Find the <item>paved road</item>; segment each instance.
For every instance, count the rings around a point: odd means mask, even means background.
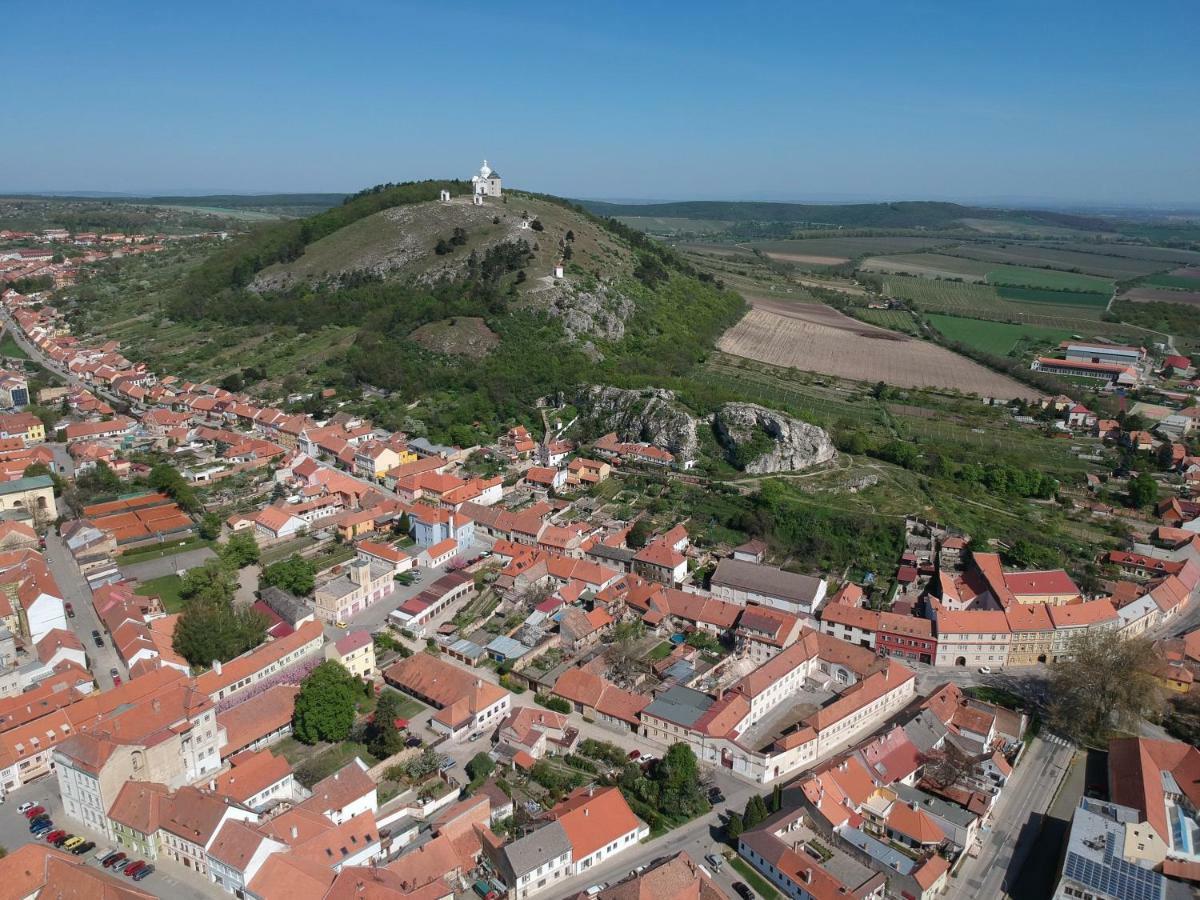
[[[201,548],[161,557],[148,559],[127,564],[119,564],[120,572],[124,577],[139,581],[145,581],[198,567],[217,555],[208,547]]]
[[[1073,748],[1034,738],[984,825],[989,830],[982,832],[980,856],[965,860],[952,884],[950,895],[965,898],[997,898],[1007,896],[1040,832],[1041,816],[1049,806],[1074,754]]]
[[[86,650],[92,673],[101,691],[113,687],[110,670],[115,668],[124,678],[127,673],[111,644],[111,636],[105,635],[105,629],[95,612],[92,601],[92,593],[61,538],[52,530],[47,533],[45,554],[47,563],[67,602],[71,603],[76,617],[67,619],[67,624],[80,639]],[[92,630],[101,631],[105,645],[97,649],[92,637]]]
[[[16,809],[24,801],[33,801],[47,808],[54,823],[72,833],[94,842],[97,847],[83,857],[89,865],[99,868],[94,855],[97,849],[115,846],[102,835],[89,830],[61,814],[61,802],[55,776],[49,775],[9,793],[0,810],[0,845],[10,852],[32,840],[26,820]],[[138,887],[159,897],[186,900],[212,900],[231,897],[212,883],[204,881],[173,862],[160,860],[154,863],[156,870],[151,876],[139,883]],[[0,887],[0,896],[5,894]],[[116,876],[125,881],[124,876]]]

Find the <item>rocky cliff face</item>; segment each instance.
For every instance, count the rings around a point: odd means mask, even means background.
[[[663,389],[626,390],[604,385],[591,385],[583,388],[575,401],[588,428],[598,435],[614,431],[622,441],[649,443],[669,450],[681,459],[694,459],[698,453],[697,420],[676,403],[674,393]]]
[[[749,473],[757,474],[800,470],[834,459],[836,450],[827,432],[820,428],[758,405],[746,403],[728,403],[718,408],[713,421],[714,432],[729,461]]]

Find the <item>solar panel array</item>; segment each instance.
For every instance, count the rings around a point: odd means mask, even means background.
[[[1074,852],[1068,852],[1064,873],[1069,878],[1119,900],[1162,900],[1165,894],[1162,876],[1155,872],[1106,854],[1107,865],[1086,858]]]

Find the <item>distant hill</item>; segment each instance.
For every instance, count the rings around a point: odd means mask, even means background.
[[[649,217],[723,221],[737,223],[760,222],[855,228],[944,230],[962,226],[965,220],[1002,220],[1008,222],[1058,227],[1086,231],[1110,231],[1114,224],[1109,220],[1042,210],[985,208],[942,202],[912,201],[860,204],[814,204],[728,201],[695,201],[642,204],[617,204],[589,200],[576,203],[597,215],[613,217]]]

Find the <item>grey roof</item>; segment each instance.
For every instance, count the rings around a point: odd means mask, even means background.
[[[778,568],[729,558],[720,561],[711,579],[711,585],[738,589],[806,604],[814,602],[822,584],[822,579],[796,573],[790,573]]]
[[[900,782],[890,785],[890,789],[896,793],[898,798],[907,803],[917,803],[919,807],[935,817],[965,828],[975,821],[977,816],[964,808]]]
[[[260,599],[286,622],[290,625],[294,626],[301,620],[312,614],[305,601],[285,590],[274,586],[269,586],[260,591]]]
[[[49,475],[37,475],[0,483],[0,494],[9,494],[44,488],[53,488],[53,483]]]
[[[715,701],[711,696],[695,690],[681,686],[674,686],[661,694],[644,709],[643,715],[649,715],[690,728],[699,718],[705,714]]]
[[[898,851],[856,828],[849,826],[837,828],[839,835],[849,843],[861,850],[888,868],[898,872],[903,875],[909,875],[916,867],[916,862],[910,857]]]
[[[944,725],[931,711],[926,709],[902,727],[909,740],[922,752],[927,752],[937,746],[946,736],[948,732]]]
[[[607,559],[623,563],[628,563],[632,561],[637,551],[627,548],[616,548],[607,546],[603,544],[596,544],[587,551],[587,555],[603,559]]]
[[[504,855],[513,875],[517,878],[571,851],[570,841],[561,823],[555,821],[503,847]]]
[[[456,452],[456,448],[444,445],[436,444],[423,437],[419,437],[408,441],[408,447],[420,455],[425,456],[449,456]]]
[[[516,659],[528,653],[530,648],[510,637],[502,635],[492,640],[486,647],[487,652],[498,654],[508,659]]]
[[[448,648],[448,650],[469,659],[477,659],[485,653],[484,648],[475,642],[465,638],[461,638]]]

